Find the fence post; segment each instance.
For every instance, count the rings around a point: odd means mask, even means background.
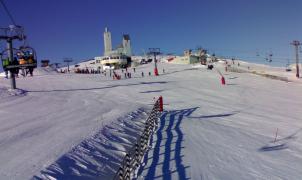
[[[159,98],[159,111],[162,112],[163,112],[163,97],[161,95]]]
[[[135,157],[136,161],[135,164],[135,169],[139,166],[140,160],[140,148],[138,143],[136,143],[135,152]]]
[[[130,176],[131,174],[130,170],[131,166],[130,168],[130,162],[131,160],[129,155],[127,152],[126,157],[126,178],[124,179],[130,180]]]
[[[119,179],[121,180],[125,179],[123,177],[123,172],[124,170],[121,166],[119,169]]]

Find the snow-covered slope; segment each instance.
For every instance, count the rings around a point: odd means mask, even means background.
[[[198,179],[300,179],[302,172],[301,107],[302,101],[300,80],[296,82],[287,82],[274,80],[249,73],[236,73],[230,72],[224,73],[226,80],[226,86],[220,85],[220,76],[215,70],[211,71],[204,68],[194,68],[190,65],[176,65],[159,63],[160,77],[148,76],[148,71],[153,72],[153,65],[149,64],[137,67],[131,79],[114,80],[99,74],[53,74],[17,79],[17,86],[26,93],[22,96],[8,95],[6,89],[9,85],[9,79],[0,79],[1,92],[5,94],[5,98],[0,98],[0,160],[1,164],[0,173],[0,179],[28,179],[34,176],[39,177],[51,176],[56,178],[75,179],[105,179],[112,176],[125,151],[131,144],[131,137],[123,134],[131,133],[135,129],[139,130],[140,125],[153,102],[153,98],[163,94],[166,112],[162,116],[160,128],[153,139],[153,147],[145,158],[145,165],[141,170],[140,177],[167,179],[181,179],[185,178]],[[224,64],[218,64],[219,69],[223,72]],[[278,128],[276,143],[274,139]],[[164,67],[166,74],[161,74]],[[141,78],[141,72],[146,76]],[[127,127],[128,132],[122,128]],[[130,114],[133,118],[127,118]]]

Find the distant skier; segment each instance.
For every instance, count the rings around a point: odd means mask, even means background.
[[[149,72],[149,76],[151,76],[151,72]]]
[[[142,77],[144,77],[144,72],[141,73]]]
[[[136,70],[137,69],[133,68],[135,74],[136,71]]]

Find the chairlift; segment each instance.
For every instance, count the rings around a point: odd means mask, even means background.
[[[17,59],[18,55],[16,54],[21,53],[20,49],[17,49],[13,48],[13,59],[12,63],[9,59],[9,51],[10,50],[6,49],[0,53],[0,57],[2,64],[3,70],[6,71],[10,70],[11,69],[10,66],[14,66],[19,65],[18,58]],[[17,70],[20,68],[16,68],[15,66],[15,70]]]
[[[269,55],[269,62],[271,63],[272,62],[272,58],[273,54],[271,52]]]
[[[22,51],[21,57],[22,59],[22,54],[25,61],[25,64],[29,65],[26,67],[33,68],[37,68],[37,59],[36,52],[32,47],[28,46],[21,46],[20,49],[21,53]]]
[[[18,49],[13,48],[13,62],[9,61],[9,51],[8,49],[4,50],[1,54],[1,58],[3,69],[6,71],[12,71],[16,73],[20,70],[18,69],[28,69],[31,71],[35,68],[37,67],[37,58],[35,50],[31,47],[27,46],[23,46]]]

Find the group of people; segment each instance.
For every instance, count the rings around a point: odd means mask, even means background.
[[[98,70],[93,69],[89,70],[88,68],[84,69],[77,68],[75,71],[75,73],[86,74],[101,74],[101,72],[98,68]]]
[[[17,55],[19,62],[20,65],[32,64],[36,63],[36,61],[33,54],[27,51],[28,52],[22,53],[17,54]],[[30,66],[26,68],[22,68],[21,71],[22,71],[21,74],[22,75],[25,77],[26,76],[29,74],[31,75],[29,76],[33,76],[33,74],[34,66]]]
[[[80,69],[82,68],[78,68],[74,70],[75,73],[82,74],[104,74],[102,75],[107,76],[107,74],[114,79],[118,80],[121,79],[121,75],[119,75],[117,70],[111,70],[113,69],[101,71],[101,69],[90,69],[86,68]],[[133,73],[137,72],[135,67],[130,70],[128,69],[130,68],[124,68],[119,70],[121,70],[121,74],[123,75],[125,79],[129,79],[132,78],[132,74],[131,72],[133,69]],[[145,76],[144,72],[141,72],[141,76],[143,77]],[[148,72],[148,75],[150,76],[153,74],[150,72]],[[65,73],[65,71],[61,69],[61,73]],[[165,73],[165,69],[163,69],[162,72]]]
[[[3,69],[5,72],[5,77],[8,78],[8,71],[9,71],[14,74],[18,77],[19,71],[21,68],[21,75],[25,77],[28,74],[30,74],[30,76],[33,76],[33,71],[36,66],[36,61],[33,54],[29,52],[23,52],[21,53],[16,53],[18,54],[14,57],[12,62],[7,58],[2,59],[2,63]],[[9,65],[20,65],[21,67],[8,68]],[[24,66],[26,65],[33,65],[31,66]],[[21,66],[24,65],[23,67]]]

